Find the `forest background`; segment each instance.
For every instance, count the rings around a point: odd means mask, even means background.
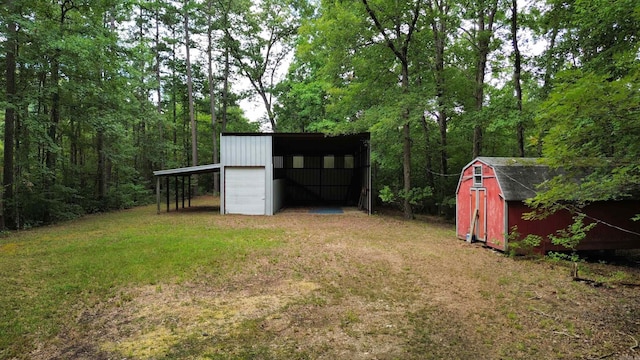
[[[370,131],[376,195],[402,209],[408,219],[417,211],[451,216],[455,208],[455,189],[461,168],[476,156],[544,157],[550,165],[567,170],[595,169],[579,184],[559,178],[533,204],[551,209],[558,200],[584,203],[639,195],[640,179],[640,3],[634,0],[550,0],[542,1],[494,0],[319,0],[183,0],[6,0],[0,10],[0,60],[4,75],[0,80],[3,160],[2,229],[26,228],[76,217],[84,214],[128,207],[148,201],[152,190],[153,170],[217,162],[219,133],[260,131],[346,133]],[[249,96],[258,99],[265,115],[257,122],[250,121],[238,104]],[[218,191],[216,179],[199,178],[199,191]],[[525,51],[535,45],[541,51]]]

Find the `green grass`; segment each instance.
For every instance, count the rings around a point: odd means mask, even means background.
[[[156,215],[151,206],[127,211],[88,217],[75,222],[11,234],[0,241],[0,358],[10,358],[28,350],[33,340],[43,340],[54,336],[66,321],[74,321],[74,309],[88,306],[120,293],[127,286],[172,282],[178,283],[208,274],[222,276],[248,260],[253,252],[269,249],[278,245],[279,232],[275,230],[247,229],[223,229],[213,227],[206,219],[217,215],[209,213]],[[192,216],[186,221],[184,216]]]

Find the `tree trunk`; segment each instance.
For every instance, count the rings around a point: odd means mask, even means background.
[[[228,91],[229,87],[230,65],[229,51],[228,38],[225,42],[224,67],[224,79],[223,92],[222,117],[221,132],[226,132],[227,118],[228,104],[229,98]]]
[[[47,176],[46,184],[47,188],[55,183],[55,171],[56,155],[52,144],[57,143],[57,128],[60,121],[60,97],[59,74],[59,63],[57,59],[57,53],[52,60],[51,71],[51,83],[53,87],[50,114],[50,121],[47,132],[51,144],[46,145],[45,156],[45,160],[46,166],[49,172]]]
[[[213,32],[212,23],[212,1],[208,0],[208,9],[207,22],[208,20],[207,35],[208,45],[207,49],[208,71],[209,90],[210,102],[210,107],[212,130],[212,160],[214,164],[218,162],[218,139],[216,126],[217,124],[216,112],[215,91],[213,69],[213,53],[212,30]],[[219,194],[220,187],[219,184],[219,173],[215,171],[213,175],[214,179],[214,194]]]
[[[96,137],[96,152],[98,160],[97,177],[97,199],[102,207],[106,209],[107,187],[106,160],[104,149],[104,132],[102,129],[98,129]]]
[[[171,67],[172,74],[171,99],[172,110],[173,128],[173,159],[176,163],[178,160],[178,134],[177,103],[177,92],[176,88],[177,80],[176,69],[175,65]],[[172,45],[172,63],[175,64],[177,59],[176,53],[176,46],[174,42]],[[175,29],[172,29],[172,38],[176,39]]]
[[[7,105],[5,109],[4,134],[3,188],[1,205],[2,217],[0,217],[0,225],[3,230],[7,226],[13,229],[14,225],[14,163],[15,123],[16,69],[17,29],[15,21],[9,21],[7,25],[7,33],[5,43],[5,47],[6,91]]]
[[[373,22],[379,33],[385,40],[387,46],[392,52],[401,64],[401,86],[403,95],[408,95],[410,90],[409,71],[409,48],[416,25],[421,12],[421,2],[417,2],[416,6],[413,10],[411,22],[408,25],[406,34],[401,30],[404,24],[397,23],[393,30],[395,41],[405,37],[398,46],[389,35],[378,18],[376,13],[369,4],[368,0],[361,0],[369,17]],[[410,131],[410,109],[407,105],[402,114],[403,126],[403,188],[405,195],[403,201],[403,207],[404,217],[408,219],[414,218],[413,210],[410,202],[409,195],[411,188],[411,143],[412,143]]]
[[[483,109],[486,66],[489,52],[490,52],[490,42],[493,35],[493,27],[495,16],[497,12],[498,1],[494,0],[490,8],[483,8],[479,9],[477,16],[476,71],[474,91],[475,103],[475,111],[480,113]],[[483,132],[481,120],[477,119],[474,128],[473,145],[472,158],[482,155],[482,144]]]
[[[155,58],[156,62],[155,67],[156,84],[157,108],[157,112],[160,116],[162,113],[162,85],[161,70],[160,41],[160,31],[159,27],[160,19],[160,12],[159,8],[156,8],[155,13]],[[164,136],[163,121],[161,120],[158,124],[158,135],[161,142],[162,143],[159,168],[164,168],[166,157],[166,153],[164,143]]]
[[[427,121],[426,115],[423,113],[421,117],[421,124],[423,131],[425,135],[425,147],[426,171],[425,176],[427,180],[427,184],[433,189],[435,189],[435,180],[434,176],[432,159],[431,154],[432,154],[431,145],[429,140],[430,136],[430,132],[429,125]]]
[[[262,100],[264,105],[267,113],[267,117],[271,126],[271,130],[274,132],[277,132],[277,125],[275,121],[275,116],[272,110],[272,102],[270,99],[270,95],[268,96],[261,79],[258,79],[258,87],[257,85],[258,92]]]
[[[405,196],[403,200],[403,211],[405,219],[413,219],[414,217],[413,211],[408,194],[410,193],[411,187],[411,146],[410,125],[407,121],[403,126],[403,176],[404,188]],[[405,114],[405,118],[408,118],[408,109]]]
[[[162,114],[162,97],[161,68],[160,43],[160,27],[159,29],[160,17],[159,10],[157,7],[155,10],[155,72],[156,82],[157,110],[158,114]],[[162,124],[159,125],[160,138],[162,139],[163,130],[162,128]],[[112,29],[114,25],[112,21]]]
[[[476,73],[474,90],[475,106],[475,111],[479,113],[483,109],[484,91],[484,86],[486,66],[488,51],[485,47],[480,47],[478,58],[476,62]],[[482,151],[482,144],[483,130],[479,118],[474,126],[473,143],[473,150],[472,157],[475,158],[481,155]]]
[[[545,53],[545,61],[544,68],[545,66],[541,96],[543,100],[547,98],[552,89],[552,76],[554,72],[553,59],[554,59],[553,54],[554,53],[559,32],[559,24],[556,17],[552,17],[552,24],[551,35],[549,40],[549,44]],[[543,156],[543,138],[545,135],[545,129],[539,129],[538,138],[536,145],[536,151],[538,156]],[[552,13],[558,11],[555,7],[551,10]]]
[[[511,27],[512,43],[514,54],[514,69],[513,78],[517,104],[518,118],[516,129],[519,157],[525,157],[524,131],[524,126],[522,116],[523,107],[522,100],[521,73],[521,54],[518,46],[517,35],[518,26],[517,19],[518,10],[517,7],[517,0],[512,0],[512,12]]]
[[[439,127],[440,139],[440,164],[441,168],[440,172],[444,174],[448,173],[447,152],[447,117],[445,97],[444,53],[446,37],[446,25],[444,19],[440,19],[440,23],[436,23],[435,18],[432,27],[435,39],[435,68],[436,90],[436,94],[438,106],[437,113],[437,119]]]
[[[14,175],[14,194],[13,192],[14,200],[13,212],[14,218],[14,227],[19,230],[21,226],[21,207],[18,205],[21,192],[21,187],[19,182],[15,182],[15,179],[20,179],[24,173],[29,173],[30,136],[28,126],[25,125],[23,119],[29,118],[29,110],[23,107],[20,112],[16,113],[15,122],[15,130]],[[24,76],[24,72],[19,70],[18,73],[22,77]],[[19,80],[18,83],[23,82]]]
[[[184,7],[184,20],[185,42],[186,60],[187,82],[189,117],[191,128],[191,154],[192,166],[198,166],[197,137],[197,129],[194,111],[193,92],[192,69],[191,70],[190,52],[189,23],[188,4],[189,0],[185,0],[183,5]],[[192,194],[197,195],[197,178],[194,174],[192,183],[193,189]]]
[[[96,196],[102,208],[106,210],[107,208],[108,180],[107,166],[106,162],[107,162],[105,151],[105,135],[104,126],[98,125],[96,132],[96,148],[97,164],[96,187]],[[110,16],[109,23],[110,31],[115,32],[116,30],[116,25],[114,16]],[[104,83],[106,74],[102,71],[102,77],[100,81]]]
[[[409,194],[411,190],[411,143],[412,143],[410,131],[410,124],[409,119],[410,111],[407,107],[403,113],[403,121],[404,119],[403,131],[403,187],[405,194],[403,201],[403,211],[405,219],[413,219],[414,217],[413,210],[410,201]],[[406,95],[409,91],[409,77],[408,62],[404,61],[402,69],[402,82],[403,91]]]

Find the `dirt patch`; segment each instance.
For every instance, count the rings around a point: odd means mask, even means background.
[[[156,358],[166,356],[175,345],[194,335],[209,336],[222,336],[235,330],[236,326],[246,320],[251,319],[270,317],[284,306],[316,289],[318,285],[302,281],[296,282],[286,281],[265,289],[259,294],[248,291],[230,292],[217,292],[194,288],[184,291],[184,287],[170,286],[161,288],[155,287],[147,287],[135,290],[136,294],[126,306],[126,310],[112,314],[109,322],[123,325],[112,327],[115,331],[107,337],[106,341],[100,344],[100,349],[112,353],[119,353],[126,357],[139,358]]]
[[[70,358],[88,359],[224,358],[412,359],[467,358],[629,358],[640,355],[636,340],[640,340],[640,289],[626,286],[597,287],[572,281],[569,267],[547,262],[513,260],[484,248],[457,240],[452,225],[353,213],[333,216],[287,213],[269,217],[198,215],[197,221],[208,221],[212,228],[283,228],[282,246],[249,259],[234,273],[219,277],[213,270],[199,274],[191,282],[176,284],[158,284],[119,290],[118,295],[87,308],[78,305],[76,323],[70,324],[55,342],[43,345],[31,355],[37,359]],[[639,281],[640,273],[637,268],[598,264],[598,274],[625,272],[627,281]]]

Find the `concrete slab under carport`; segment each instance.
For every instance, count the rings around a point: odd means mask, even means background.
[[[342,216],[364,215],[366,216],[368,215],[356,207],[325,207],[303,206],[295,206],[293,207],[285,207],[281,209],[274,215],[291,215],[295,214],[299,215],[303,215]],[[336,212],[337,208],[341,212]]]

